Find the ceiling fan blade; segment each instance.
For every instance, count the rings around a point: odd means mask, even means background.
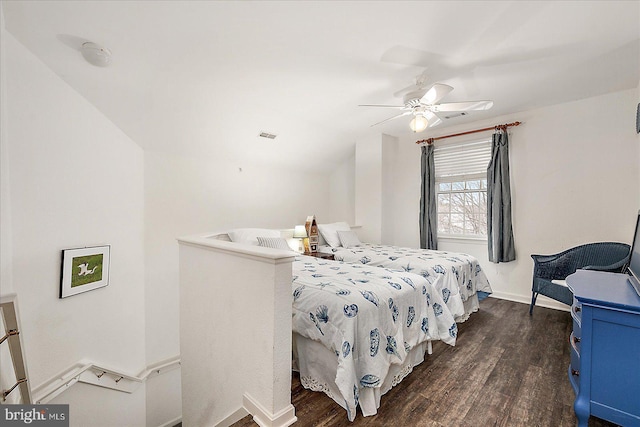
[[[470,101],[468,102],[464,102],[448,103],[433,105],[431,109],[433,112],[437,112],[441,111],[445,112],[460,111],[477,111],[486,110],[490,109],[493,105],[493,101]]]
[[[418,90],[421,88],[417,85],[413,84],[393,93],[394,98],[395,97],[403,97],[406,93]]]
[[[389,105],[371,104],[360,104],[359,107],[377,107],[392,108],[401,109],[405,108],[405,106]]]
[[[433,127],[438,125],[442,123],[442,120],[436,114],[428,110],[423,112],[424,116],[427,118],[429,125],[428,123],[428,127]]]
[[[372,125],[371,126],[371,127],[382,124],[386,122],[390,121],[394,119],[402,117],[407,115],[411,115],[413,113],[410,111],[408,111],[395,116],[393,116],[391,117],[379,122]]]
[[[436,83],[432,87],[428,89],[426,93],[421,97],[420,102],[426,104],[434,104],[437,102],[453,90],[453,87],[445,84]]]
[[[426,82],[428,81],[427,68],[421,74],[417,75],[415,79],[415,83],[397,91],[392,95],[395,97],[403,97],[406,93],[424,89],[427,87]]]

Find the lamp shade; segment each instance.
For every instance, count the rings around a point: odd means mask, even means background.
[[[412,120],[411,119],[410,126],[411,130],[415,132],[420,132],[424,130],[428,127],[428,121],[426,117],[425,117],[421,114],[416,114]]]
[[[296,225],[294,229],[293,236],[293,238],[306,238],[308,237],[305,226],[303,225]]]

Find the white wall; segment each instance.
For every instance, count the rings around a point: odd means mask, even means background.
[[[397,162],[398,144],[399,146],[398,138],[384,134],[382,136],[382,148],[381,171],[382,175],[381,192],[381,222],[380,227],[381,239],[381,243],[386,244],[393,244],[395,238],[396,230],[395,229],[396,225],[393,220],[394,212],[396,209],[396,195],[403,191],[395,185],[395,166]]]
[[[233,164],[219,158],[181,157],[148,150],[145,154],[145,243],[146,273],[146,330],[147,364],[153,364],[179,354],[179,316],[178,249],[176,237],[212,231],[220,231],[238,227],[256,227],[290,229],[305,222],[307,216],[315,214],[320,222],[331,217],[329,203],[329,176],[246,165]],[[155,381],[156,388],[147,396],[148,420],[156,416],[153,410],[166,410],[166,402],[175,402],[180,399],[180,383]]]
[[[329,216],[326,220],[322,217],[321,223],[344,221],[350,224],[355,224],[355,152],[351,156],[342,162],[331,172],[330,177],[329,205],[330,209]]]
[[[3,117],[3,178],[7,178],[4,166],[9,163],[8,180],[9,188],[2,187],[3,218],[7,208],[11,218],[11,269],[14,290],[19,298],[27,364],[32,389],[83,358],[136,376],[145,368],[143,214],[143,151],[91,105],[7,33],[2,31]],[[89,393],[79,389],[59,395],[52,403],[70,403],[71,426],[145,425],[145,390],[143,386],[131,395],[93,387]],[[64,248],[111,244],[110,282],[107,287],[59,300],[61,252]]]
[[[303,223],[308,215],[314,214],[320,219],[329,217],[329,176],[284,171],[244,165],[233,165],[218,159],[210,158],[179,157],[158,152],[146,151],[145,156],[145,232],[147,271],[147,353],[149,364],[172,357],[179,353],[178,318],[178,250],[177,237],[211,231],[220,231],[238,227],[290,228]]]
[[[355,224],[363,226],[359,231],[360,238],[364,241],[375,243],[388,243],[393,239],[394,225],[392,221],[396,189],[394,185],[394,168],[398,142],[396,137],[384,134],[365,137],[357,141],[354,166],[355,186]]]
[[[381,213],[382,197],[382,135],[375,135],[356,141],[355,170],[355,223],[362,226],[359,232],[361,240],[373,243],[380,243],[381,237],[382,211]]]
[[[10,196],[9,171],[9,160],[7,126],[7,107],[6,84],[6,59],[6,55],[0,53],[0,98],[0,288],[3,294],[7,294],[13,292],[13,287],[11,275],[12,250]],[[6,52],[7,39],[4,22],[4,16],[2,4],[0,2],[0,52]]]
[[[476,254],[487,272],[495,294],[525,302],[530,300],[531,274],[533,266],[530,253],[555,253],[578,244],[597,241],[619,241],[631,243],[636,214],[640,206],[639,159],[639,143],[634,131],[635,109],[638,102],[638,91],[634,89],[496,118],[489,120],[446,129],[439,134],[444,134],[516,121],[524,123],[510,130],[510,159],[513,206],[512,210],[517,259],[514,263],[488,264],[485,244],[458,244],[450,242],[439,242],[439,248]],[[393,220],[396,225],[396,245],[419,247],[419,228],[418,221],[420,181],[420,148],[415,143],[416,138],[403,138],[400,143],[394,185],[404,190],[396,195],[398,203]]]

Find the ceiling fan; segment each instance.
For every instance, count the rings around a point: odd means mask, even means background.
[[[445,103],[436,103],[453,90],[453,86],[437,83],[425,89],[420,82],[417,82],[417,89],[411,90],[403,96],[403,105],[391,105],[367,104],[359,106],[391,108],[403,110],[403,112],[372,125],[373,126],[379,125],[398,118],[406,116],[413,116],[409,127],[415,132],[420,132],[424,130],[428,127],[432,127],[440,124],[442,120],[437,113],[444,112],[460,112],[489,110],[493,105],[493,101],[476,101]]]

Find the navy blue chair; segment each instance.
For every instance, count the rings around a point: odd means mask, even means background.
[[[600,242],[581,245],[553,255],[531,255],[534,262],[532,292],[532,298],[529,312],[531,316],[538,295],[543,295],[568,305],[573,303],[573,294],[567,287],[560,284],[552,283],[552,280],[563,280],[578,269],[583,269],[614,272],[621,272],[628,261],[630,253],[630,246],[624,243],[612,242]]]

